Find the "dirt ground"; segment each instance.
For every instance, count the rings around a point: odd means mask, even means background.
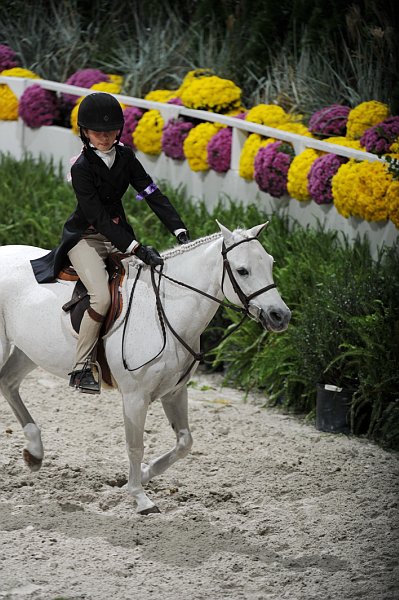
[[[157,600],[238,599],[269,600],[397,600],[399,596],[398,534],[398,489],[399,457],[362,439],[319,432],[312,425],[261,407],[261,397],[249,397],[245,403],[241,392],[221,386],[220,375],[195,374],[190,392],[190,411],[194,442],[192,454],[146,486],[162,512],[144,517],[137,515],[132,501],[122,488],[128,470],[120,397],[116,391],[103,392],[100,397],[79,394],[67,388],[66,383],[38,370],[27,378],[22,389],[27,405],[42,430],[46,454],[41,472],[29,473],[22,462],[23,434],[4,398],[0,398],[0,598],[21,599]],[[146,459],[154,457],[173,446],[174,439],[159,402],[151,406],[146,425]]]

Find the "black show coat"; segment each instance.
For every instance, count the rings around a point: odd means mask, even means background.
[[[90,226],[97,232],[102,234],[117,248],[123,253],[136,238],[135,234],[126,217],[122,202],[122,198],[130,184],[139,193],[143,192],[153,181],[135,155],[132,149],[126,146],[117,145],[114,163],[110,170],[101,158],[90,148],[85,147],[82,153],[71,168],[72,183],[77,199],[77,206],[64,225],[60,245],[42,257],[31,261],[32,267],[38,283],[47,283],[55,281],[59,272],[69,261],[67,253],[80,239]],[[170,201],[157,189],[144,199],[168,230],[172,233],[177,229],[187,229]],[[118,224],[113,221],[116,217],[120,218]]]

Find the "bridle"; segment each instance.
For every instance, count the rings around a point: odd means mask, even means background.
[[[156,301],[156,305],[158,316],[161,326],[163,338],[163,342],[161,350],[153,357],[138,367],[133,368],[129,368],[127,364],[124,352],[124,340],[131,309],[135,288],[141,272],[142,266],[140,265],[132,288],[125,318],[122,340],[122,359],[125,370],[132,372],[141,368],[155,360],[164,350],[166,343],[166,325],[174,336],[193,357],[193,360],[189,367],[179,379],[179,384],[191,370],[195,363],[201,361],[207,353],[208,353],[238,329],[247,317],[252,317],[249,311],[249,304],[252,299],[276,287],[274,283],[264,287],[249,295],[245,294],[239,285],[234,275],[229,261],[227,255],[232,249],[243,243],[249,242],[257,239],[257,237],[251,237],[239,241],[226,248],[225,242],[222,243],[223,268],[221,285],[221,289],[224,294],[223,289],[226,273],[232,285],[233,289],[243,306],[238,307],[231,303],[220,300],[204,291],[185,283],[175,279],[163,273],[162,267],[158,270],[151,266],[151,279]],[[172,326],[168,319],[161,301],[160,292],[160,285],[162,277],[176,284],[191,290],[216,302],[220,305],[233,310],[243,315],[241,320],[220,339],[210,347],[201,352],[195,352],[176,331]],[[155,272],[159,275],[158,280],[158,284],[155,280]]]
[[[223,288],[225,275],[227,273],[234,291],[243,305],[246,315],[250,317],[249,308],[249,304],[252,299],[276,287],[274,283],[264,287],[254,292],[248,296],[241,289],[232,271],[230,263],[227,257],[228,252],[241,244],[254,240],[257,240],[257,237],[251,237],[237,242],[226,248],[224,240],[222,246],[223,266],[223,270],[221,286],[223,292]]]

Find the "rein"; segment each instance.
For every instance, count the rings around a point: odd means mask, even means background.
[[[223,301],[199,289],[164,274],[162,268],[158,271],[153,267],[151,267],[151,281],[155,296],[158,316],[161,325],[163,341],[161,350],[153,357],[138,367],[130,368],[127,364],[124,353],[124,346],[125,334],[130,313],[134,292],[143,266],[139,266],[138,271],[132,289],[126,314],[122,339],[122,357],[124,368],[130,372],[133,372],[145,366],[155,360],[163,351],[166,345],[166,325],[174,336],[188,352],[192,355],[194,359],[186,371],[180,378],[178,384],[190,372],[195,363],[200,361],[212,350],[236,331],[250,314],[249,311],[249,304],[251,299],[276,287],[274,283],[264,287],[248,296],[243,292],[233,274],[227,255],[232,249],[241,244],[247,242],[258,239],[254,236],[237,242],[226,248],[224,240],[222,245],[223,269],[221,287],[223,293],[223,288],[226,272],[233,288],[239,299],[243,305],[243,308]],[[166,314],[160,298],[160,285],[162,277],[176,284],[191,290],[212,300],[220,305],[231,309],[244,315],[242,319],[219,340],[214,344],[201,352],[195,352],[176,331],[172,326]],[[158,285],[155,280],[155,272],[159,274]]]

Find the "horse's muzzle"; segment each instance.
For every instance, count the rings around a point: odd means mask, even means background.
[[[250,304],[249,309],[249,316],[260,324],[261,324],[263,328],[271,332],[282,332],[286,330],[291,318],[291,311],[286,307],[269,307],[266,312],[254,304]]]

